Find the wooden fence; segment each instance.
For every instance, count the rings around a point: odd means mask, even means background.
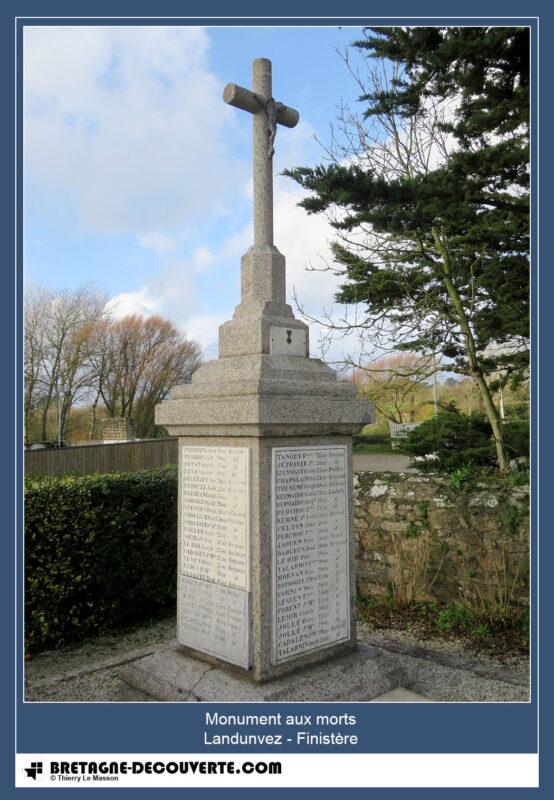
[[[95,444],[57,449],[25,450],[25,474],[60,476],[67,475],[81,475],[93,473],[129,472],[146,469],[151,469],[169,464],[177,464],[177,438],[151,439],[134,442],[126,442],[106,444]]]

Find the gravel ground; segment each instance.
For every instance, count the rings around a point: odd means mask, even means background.
[[[107,635],[94,639],[89,639],[79,645],[41,653],[25,663],[25,699],[29,701],[78,702],[95,702],[116,701],[119,688],[119,673],[124,665],[164,646],[175,638],[175,616],[170,617],[122,634]]]
[[[418,674],[417,685],[405,687],[438,701],[490,700],[492,694],[497,701],[524,701],[528,699],[529,661],[523,656],[500,660],[469,651],[462,642],[437,638],[423,642],[405,631],[389,629],[386,633],[373,631],[363,623],[359,625],[359,641],[382,648],[401,665],[411,666],[409,672]],[[175,618],[171,617],[129,632],[86,641],[80,645],[42,653],[26,662],[26,700],[37,702],[113,702],[119,700],[119,674],[126,664],[162,648],[173,640],[175,635]]]
[[[396,660],[399,669],[409,676],[404,687],[437,702],[529,702],[529,659],[518,654],[500,659],[471,650],[460,640],[435,638],[422,641],[404,630],[388,629],[384,631],[374,631],[362,622],[358,629],[358,637],[360,641],[382,648],[388,656]]]
[[[387,644],[391,641],[422,648],[433,653],[440,653],[460,657],[467,661],[468,666],[480,664],[484,667],[493,670],[506,668],[524,682],[529,683],[530,660],[528,656],[517,653],[510,655],[505,655],[500,659],[469,649],[466,642],[458,639],[446,639],[438,635],[433,638],[427,638],[423,641],[408,631],[399,629],[388,628],[386,633],[373,631],[368,625],[362,622],[358,622],[358,637],[361,641],[378,646]]]

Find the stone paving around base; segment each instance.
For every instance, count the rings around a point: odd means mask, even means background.
[[[121,681],[122,674],[133,669],[141,671],[148,659],[165,669],[165,691],[175,694],[167,700],[196,702],[212,699],[214,691],[220,694],[222,700],[255,700],[264,702],[288,699],[307,701],[323,698],[329,701],[423,702],[524,702],[528,700],[528,673],[523,662],[512,669],[485,657],[477,657],[450,646],[438,650],[438,644],[424,645],[402,638],[361,630],[361,646],[358,652],[279,681],[255,686],[202,662],[192,660],[188,672],[179,674],[171,633],[174,629],[174,621],[165,622],[158,642],[137,647],[144,638],[136,636],[116,637],[99,645],[91,641],[81,647],[41,654],[26,665],[26,700],[33,702],[110,702],[151,700]],[[260,695],[255,698],[248,696],[253,691]],[[161,642],[163,631],[168,632]]]
[[[506,671],[476,669],[474,664],[457,659],[450,665],[443,655],[436,659],[433,653],[420,648],[389,648],[359,643],[357,651],[264,684],[256,684],[240,675],[183,655],[173,645],[153,655],[127,665],[121,672],[122,684],[119,699],[128,701],[147,700],[175,702],[366,702],[376,699],[380,702],[519,702],[528,700],[528,690],[517,678]]]

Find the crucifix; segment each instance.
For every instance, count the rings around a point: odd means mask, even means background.
[[[272,96],[272,73],[271,62],[263,57],[253,61],[253,72],[252,91],[231,83],[224,88],[223,98],[225,102],[233,106],[249,112],[253,115],[253,167],[254,189],[254,245],[273,245],[273,146],[278,124],[291,128],[295,127],[299,119],[299,115],[297,111],[275,100]]]

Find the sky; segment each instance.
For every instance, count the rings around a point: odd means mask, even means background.
[[[300,123],[292,130],[279,127],[276,139],[274,201],[275,244],[287,259],[287,299],[294,307],[293,292],[306,310],[316,316],[332,308],[337,278],[305,269],[328,256],[332,230],[322,215],[309,216],[297,205],[303,192],[295,182],[278,174],[286,167],[315,165],[325,159],[322,147],[313,136],[326,143],[341,99],[356,106],[358,88],[336,51],[362,35],[359,28],[320,27],[272,28],[123,26],[26,26],[24,42],[24,268],[26,286],[38,285],[61,291],[91,284],[106,292],[116,313],[161,314],[201,344],[205,358],[217,358],[217,328],[231,316],[240,299],[240,257],[252,243],[251,115],[226,105],[221,98],[224,85],[229,82],[251,87],[251,62],[265,56],[273,62],[273,95],[300,112]],[[328,357],[337,359],[354,348],[355,343],[337,342]],[[311,325],[312,355],[318,355],[318,329]]]

